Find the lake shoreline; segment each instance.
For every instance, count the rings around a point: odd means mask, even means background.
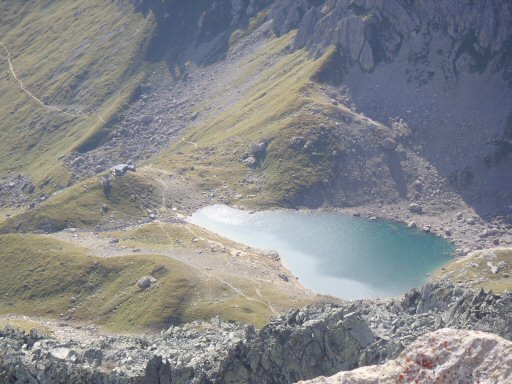
[[[409,202],[404,201],[399,203],[389,204],[368,204],[351,207],[336,207],[324,206],[317,208],[311,208],[261,207],[256,209],[236,204],[226,204],[231,207],[251,212],[280,210],[285,209],[308,212],[335,212],[357,216],[370,220],[386,220],[416,228],[421,231],[446,239],[455,246],[454,258],[464,257],[477,250],[512,247],[512,226],[504,221],[499,219],[488,221],[482,219],[470,206],[462,206],[457,209],[440,211],[432,207],[422,207],[422,214],[411,212]]]

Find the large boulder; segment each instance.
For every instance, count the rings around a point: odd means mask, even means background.
[[[332,383],[343,384],[406,383],[509,383],[512,376],[512,342],[493,334],[472,331],[449,329],[444,329],[424,335],[413,343],[396,359],[379,366],[371,366],[360,368],[350,372],[343,372],[328,378],[322,377],[307,381],[302,381],[301,384],[328,384]]]
[[[150,288],[153,282],[156,282],[156,279],[153,277],[148,276],[144,276],[138,280],[137,285],[142,289],[146,289]]]

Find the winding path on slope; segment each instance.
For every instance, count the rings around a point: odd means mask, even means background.
[[[33,93],[29,90],[26,87],[22,80],[18,76],[13,63],[12,54],[4,43],[0,40],[0,46],[4,52],[4,54],[0,54],[0,57],[8,62],[9,69],[12,76],[18,84],[21,90],[31,98],[42,107],[46,109],[51,111],[60,113],[71,117],[78,118],[87,118],[96,117],[102,124],[106,124],[106,122],[102,116],[98,114],[90,115],[85,114],[81,113],[75,113],[69,112],[61,108],[54,106],[49,105],[45,103]]]

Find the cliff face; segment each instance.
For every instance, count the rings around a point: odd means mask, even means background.
[[[370,0],[349,0],[306,1],[279,0],[274,3],[272,10],[276,34],[281,35],[296,27],[300,30],[295,43],[296,48],[305,47],[314,51],[322,49],[333,44],[338,46],[351,62],[358,63],[363,70],[370,71],[379,63],[392,61],[407,40],[419,33],[441,31],[451,39],[451,51],[446,53],[446,71],[453,72],[460,70],[483,70],[490,65],[496,70],[503,69],[509,78],[512,73],[512,64],[509,59],[512,40],[512,6],[509,2],[495,1],[488,2],[467,0],[451,1],[446,0],[420,1],[392,0],[388,1]],[[464,55],[469,55],[470,63],[466,69],[456,62]]]
[[[388,1],[374,0],[230,0],[200,1],[194,2],[143,0],[131,0],[137,10],[147,13],[153,12],[165,36],[175,45],[175,35],[183,42],[207,42],[232,29],[246,26],[250,18],[263,9],[270,7],[275,31],[278,36],[288,33],[292,29],[299,29],[295,44],[296,49],[304,48],[316,52],[336,44],[350,62],[359,64],[364,71],[371,71],[378,63],[393,61],[404,42],[422,31],[441,31],[451,39],[452,47],[447,54],[446,71],[469,70],[480,71],[490,66],[497,70],[503,70],[507,77],[512,76],[512,65],[509,59],[512,45],[512,5],[506,2],[496,1],[487,2],[466,0],[452,1],[445,0],[423,1],[392,0]],[[471,61],[468,67],[463,68],[456,62],[464,55],[468,55]]]

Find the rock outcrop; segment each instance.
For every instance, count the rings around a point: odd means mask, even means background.
[[[152,12],[157,20],[158,28],[151,52],[151,56],[164,57],[180,67],[187,59],[204,63],[213,61],[217,58],[223,59],[231,33],[238,28],[245,28],[251,18],[263,9],[271,4],[273,0],[219,0],[189,3],[175,0],[131,0],[136,10],[145,13]],[[182,66],[179,71],[187,71]],[[186,79],[186,73],[182,74]]]
[[[380,62],[392,60],[401,48],[404,42],[421,31],[444,29],[453,40],[453,49],[448,54],[450,63],[462,70],[461,55],[466,54],[471,57],[473,66],[485,66],[494,59],[494,65],[503,69],[504,64],[507,75],[512,74],[512,65],[503,61],[510,57],[510,45],[512,41],[512,4],[503,1],[477,2],[466,0],[452,1],[448,0],[420,1],[391,0],[387,1],[369,0],[341,1],[337,0],[313,1],[277,0],[272,7],[276,33],[283,34],[297,27],[299,32],[295,42],[296,48],[305,47],[315,52],[331,45],[337,45],[350,62],[358,63],[363,70],[370,71]]]
[[[307,381],[302,381],[301,384],[325,384],[338,383],[342,384],[405,383],[417,382],[436,383],[512,383],[512,342],[492,334],[480,332],[449,329],[443,329],[423,336],[406,348],[399,358],[388,362],[380,366],[371,366],[357,369],[350,372],[343,372],[328,378],[322,377]]]
[[[246,338],[245,334],[253,329],[238,324],[221,322],[218,318],[209,323],[201,322],[191,323],[179,328],[171,327],[159,336],[99,336],[81,329],[67,330],[66,336],[44,337],[34,331],[27,334],[17,332],[11,329],[0,330],[0,383],[95,384],[152,384],[201,382],[201,378],[213,375],[220,367],[220,362],[226,360],[236,345]]]
[[[43,382],[48,384],[69,382],[86,383],[290,383],[384,362],[397,356],[420,336],[446,327],[486,331],[498,334],[508,340],[512,339],[512,292],[501,295],[472,291],[445,283],[435,283],[410,292],[401,299],[371,302],[359,301],[340,305],[310,306],[275,319],[257,333],[252,327],[215,320],[209,323],[192,323],[181,328],[173,327],[158,336],[136,337],[106,336],[96,337],[42,338],[35,333],[27,335],[11,331],[0,332],[0,383],[32,383]]]

